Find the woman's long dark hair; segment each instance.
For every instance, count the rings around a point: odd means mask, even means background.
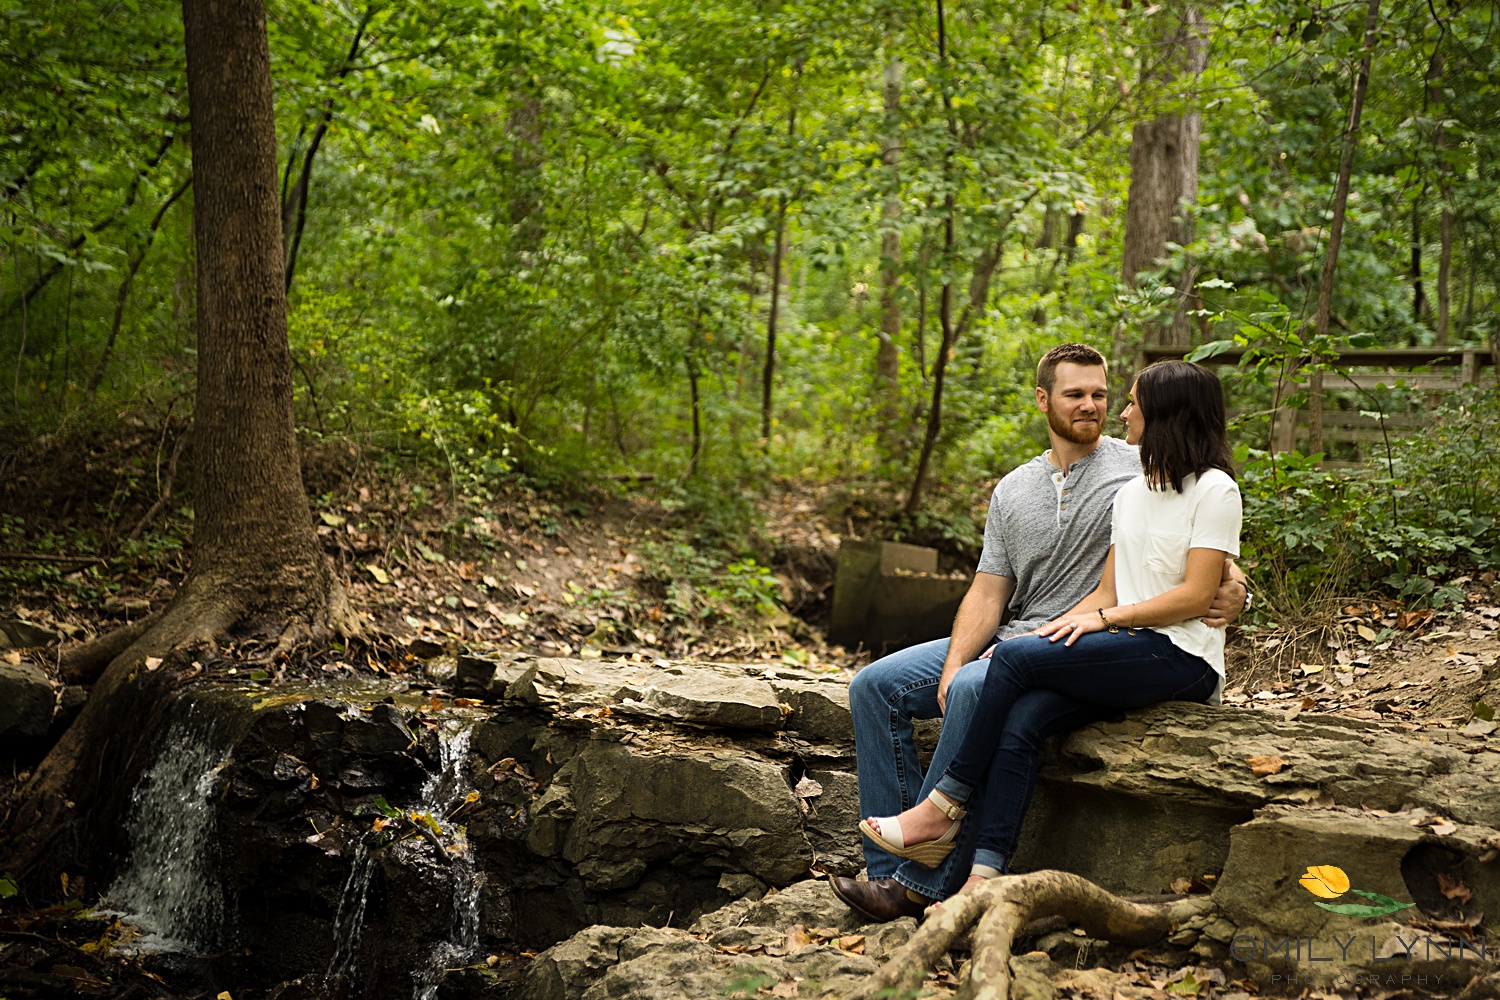
[[[1179,360],[1163,360],[1147,366],[1138,373],[1135,389],[1135,404],[1141,409],[1145,424],[1140,443],[1140,459],[1148,484],[1154,489],[1171,488],[1181,493],[1185,477],[1217,468],[1234,477],[1226,436],[1226,414],[1222,388],[1217,376],[1202,366]]]

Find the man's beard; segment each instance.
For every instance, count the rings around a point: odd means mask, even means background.
[[[1052,411],[1047,414],[1048,423],[1051,430],[1064,440],[1072,444],[1085,445],[1094,443],[1102,435],[1102,422],[1096,418],[1091,427],[1076,427],[1070,422],[1066,422],[1056,411]]]

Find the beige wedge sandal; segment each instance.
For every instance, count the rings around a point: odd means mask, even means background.
[[[938,839],[907,845],[897,817],[878,817],[862,820],[859,825],[861,832],[890,854],[914,861],[928,868],[938,868],[955,846],[961,820],[967,815],[966,809],[950,801],[935,789],[928,797],[929,801],[940,809],[954,824]]]

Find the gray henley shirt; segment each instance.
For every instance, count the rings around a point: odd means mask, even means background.
[[[1073,464],[1065,478],[1043,453],[1002,478],[992,494],[978,571],[1014,579],[1017,585],[1010,603],[1011,619],[998,633],[1001,638],[1030,631],[1070,610],[1097,586],[1110,543],[1111,512],[1116,491],[1142,473],[1137,448],[1107,435],[1090,454]]]

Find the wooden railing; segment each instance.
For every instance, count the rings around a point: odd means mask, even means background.
[[[1477,383],[1494,363],[1491,352],[1481,348],[1422,348],[1350,349],[1339,354],[1336,370],[1323,371],[1322,392],[1402,386],[1435,393]],[[1405,436],[1432,423],[1429,414],[1393,412],[1380,419],[1361,414],[1368,406],[1346,410],[1323,406],[1319,415],[1322,440],[1326,443],[1355,443],[1360,445],[1381,442],[1385,436]],[[1270,445],[1273,451],[1292,451],[1299,441],[1311,438],[1310,412],[1285,406],[1272,414]],[[1152,345],[1142,348],[1142,363],[1184,356],[1181,348]],[[1238,364],[1246,351],[1234,348],[1200,362],[1206,365]],[[1308,388],[1305,374],[1288,382],[1287,394]],[[1311,363],[1311,357],[1300,359],[1298,365]]]

